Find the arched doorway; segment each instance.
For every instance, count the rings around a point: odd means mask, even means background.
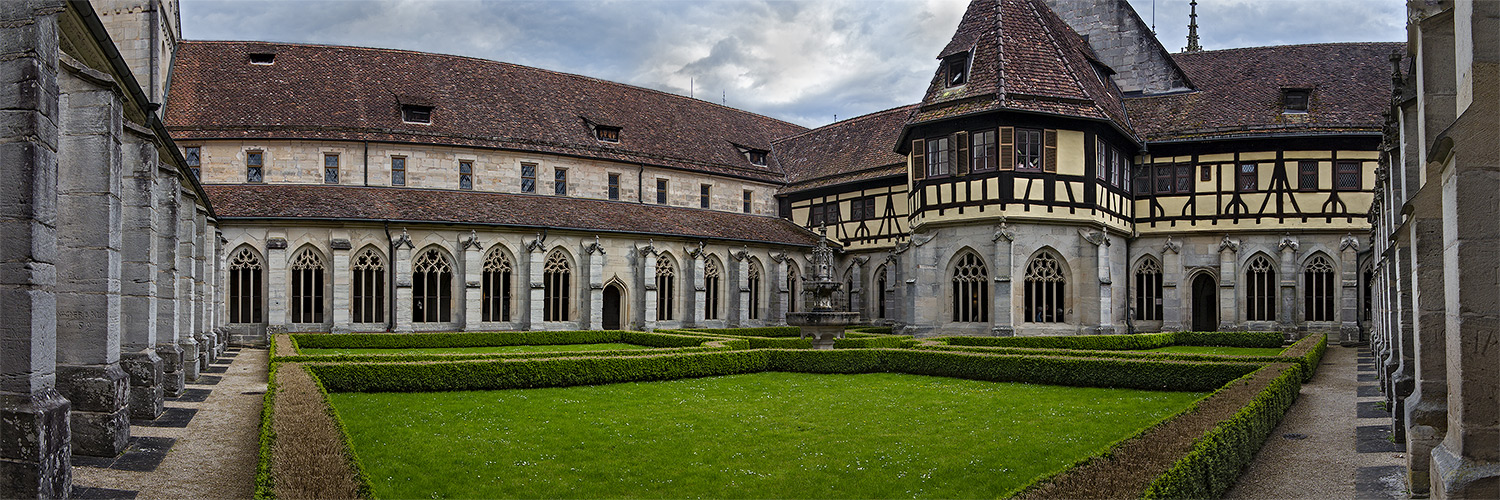
[[[602,301],[602,321],[601,328],[605,330],[618,330],[621,326],[621,310],[620,306],[621,302],[622,291],[617,284],[612,283],[604,287]]]
[[[1213,277],[1208,273],[1200,273],[1192,281],[1192,319],[1191,330],[1196,331],[1214,331],[1218,330],[1217,305],[1217,285]]]

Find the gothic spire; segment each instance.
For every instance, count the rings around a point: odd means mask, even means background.
[[[1196,0],[1190,1],[1190,20],[1189,31],[1187,36],[1188,44],[1183,52],[1198,52],[1203,49],[1199,44],[1199,38],[1197,32],[1198,26],[1196,22]]]

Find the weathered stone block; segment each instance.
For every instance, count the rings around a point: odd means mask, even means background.
[[[178,343],[181,350],[181,361],[180,368],[187,380],[197,380],[200,375],[200,368],[198,361],[200,356],[199,345],[196,340],[189,336]]]
[[[71,402],[72,412],[114,412],[124,407],[128,388],[127,376],[118,363],[102,365],[57,365],[57,390]]]
[[[62,498],[67,496],[71,486],[70,403],[58,393],[50,389],[45,392],[28,395],[8,394],[0,395],[0,424],[8,431],[0,435],[0,498]]]
[[[77,455],[108,457],[114,457],[124,452],[130,436],[130,425],[127,405],[111,412],[103,412],[73,411],[70,416],[71,422],[71,438],[73,453]]]
[[[128,404],[131,418],[153,419],[160,415],[164,409],[164,397],[162,360],[155,350],[150,349],[131,353],[123,353],[121,357],[121,367],[127,374],[129,385]]]

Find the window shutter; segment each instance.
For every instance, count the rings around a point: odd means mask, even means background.
[[[926,141],[923,139],[912,140],[912,149],[911,151],[912,159],[911,163],[912,175],[914,179],[921,179],[925,178],[926,170]]]
[[[1053,129],[1048,129],[1043,132],[1044,139],[1043,170],[1046,172],[1056,172],[1057,168],[1057,132]]]
[[[965,131],[960,131],[955,134],[954,143],[957,151],[956,156],[956,172],[958,176],[963,176],[967,174],[969,170],[970,164],[969,151],[970,153],[969,133]]]
[[[1015,155],[1015,136],[1013,127],[999,127],[999,155],[997,159],[999,170],[1013,170],[1016,164]]]

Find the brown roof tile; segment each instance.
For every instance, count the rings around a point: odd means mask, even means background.
[[[775,167],[754,167],[735,145],[770,150],[773,139],[807,131],[804,127],[696,99],[587,77],[474,58],[398,50],[337,46],[252,42],[187,41],[178,45],[165,123],[177,138],[290,138],[388,141],[501,148],[635,162],[776,182],[783,176]],[[401,102],[435,106],[431,125],[403,123],[400,114]],[[619,144],[595,140],[588,123],[622,127]],[[275,53],[274,65],[249,64],[249,53]]]
[[[1177,54],[1173,57],[1199,88],[1194,92],[1130,98],[1124,101],[1140,133],[1149,141],[1246,137],[1268,134],[1378,132],[1384,122],[1381,113],[1387,109],[1392,90],[1390,53],[1404,51],[1404,43],[1330,43],[1233,49]],[[1313,88],[1307,114],[1283,114],[1281,104],[1282,88]]]
[[[872,178],[869,174],[879,177],[903,171],[906,165],[906,157],[894,152],[891,148],[898,138],[906,118],[917,105],[908,105],[844,120],[797,135],[777,140],[773,149],[778,162],[786,171],[790,185],[786,190],[795,190],[831,184],[823,181],[833,179],[842,182]]]
[[[402,188],[303,185],[204,185],[215,205],[220,220],[253,219],[354,220],[441,223],[561,229],[606,233],[624,233],[810,246],[816,243],[818,236],[784,219],[726,212],[612,201],[519,194]]]

